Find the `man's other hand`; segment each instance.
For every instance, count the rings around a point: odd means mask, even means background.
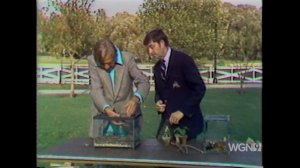
[[[116,113],[113,108],[107,107],[109,108],[105,108],[105,113],[106,113],[108,117],[120,117],[120,114]]]
[[[167,104],[163,104],[162,100],[160,100],[156,102],[156,110],[159,112],[163,113],[165,111],[166,105]]]
[[[177,111],[173,113],[172,113],[169,119],[170,123],[173,124],[178,124],[180,120],[181,120],[184,115],[181,111]]]
[[[139,99],[137,96],[133,96],[129,102],[125,105],[127,116],[130,117],[134,114],[138,105],[140,100]]]

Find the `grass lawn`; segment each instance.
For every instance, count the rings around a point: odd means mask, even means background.
[[[89,128],[90,110],[90,104],[91,100],[90,96],[87,95],[83,96],[78,96],[72,99],[67,96],[38,96],[37,99],[37,152],[44,150],[48,148],[64,142],[69,139],[77,137],[87,137]],[[245,142],[248,137],[261,141],[261,110],[261,89],[247,89],[244,94],[238,94],[237,89],[208,89],[201,105],[204,114],[229,114],[231,117],[231,139],[235,141],[240,141]],[[154,92],[150,92],[149,96],[143,105],[143,109],[144,121],[143,130],[141,134],[141,139],[154,138],[155,136],[158,125],[160,119],[154,108]]]
[[[37,87],[36,85],[37,90],[70,90],[70,86],[71,88],[70,84],[37,84]],[[89,89],[90,86],[88,85],[75,85],[75,89]]]

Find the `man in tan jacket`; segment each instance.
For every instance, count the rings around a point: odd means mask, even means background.
[[[93,55],[88,57],[89,68],[91,79],[92,113],[92,123],[91,121],[89,136],[92,138],[96,137],[97,131],[94,127],[93,118],[95,115],[104,113],[109,117],[137,117],[137,123],[135,123],[135,128],[138,134],[139,133],[141,124],[141,109],[140,104],[143,103],[149,92],[150,87],[149,78],[138,68],[133,56],[129,53],[120,51],[109,39],[104,39],[97,42],[95,46]],[[132,88],[134,84],[136,89]]]

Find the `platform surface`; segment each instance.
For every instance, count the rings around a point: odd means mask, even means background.
[[[201,153],[193,149],[189,149],[188,154],[185,154],[178,151],[176,147],[172,146],[166,146],[155,139],[149,139],[141,141],[141,143],[136,149],[116,148],[95,148],[92,144],[92,139],[86,138],[76,138],[65,143],[48,149],[37,154],[37,160],[44,162],[69,162],[73,163],[100,164],[123,165],[148,166],[173,167],[215,167],[262,167],[262,156],[261,152],[246,151],[242,152],[231,152],[230,154],[218,153]],[[199,148],[202,148],[202,143],[196,141],[188,143]]]

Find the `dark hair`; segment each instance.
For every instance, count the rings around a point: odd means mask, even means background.
[[[144,39],[143,43],[144,45],[148,45],[150,42],[151,41],[156,42],[160,42],[160,40],[163,40],[164,41],[166,46],[169,46],[169,43],[167,35],[165,34],[161,28],[156,28],[158,29],[155,29],[149,32]]]
[[[94,51],[93,55],[96,62],[97,63],[103,64],[103,61],[105,57],[112,56],[115,60],[115,56],[117,52],[117,50],[115,46],[111,40],[107,39],[104,39],[97,41],[94,47]]]

